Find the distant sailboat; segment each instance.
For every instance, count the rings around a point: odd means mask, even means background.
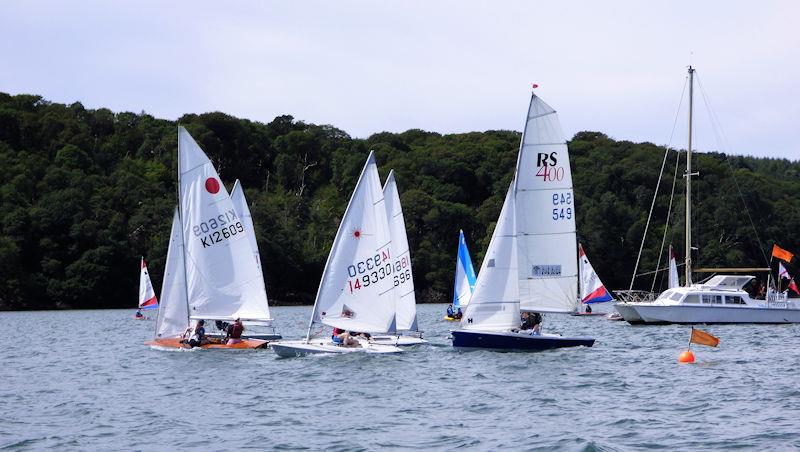
[[[532,94],[513,181],[510,186],[478,276],[474,293],[461,322],[461,329],[452,331],[453,347],[466,349],[477,348],[532,351],[575,346],[593,346],[595,339],[588,337],[565,337],[520,330],[520,311],[574,313],[578,294],[578,280],[574,206],[568,153],[555,110]]]
[[[140,267],[139,303],[138,306],[139,310],[136,314],[134,318],[139,319],[145,319],[148,317],[141,315],[141,310],[147,310],[158,309],[158,301],[154,291],[145,260],[142,256]]]
[[[403,268],[397,268],[397,262],[394,258],[391,236],[383,194],[374,154],[370,152],[344,214],[333,242],[322,276],[305,340],[295,341],[280,341],[271,344],[271,348],[281,357],[290,357],[322,353],[345,353],[358,352],[381,353],[395,353],[403,351],[395,346],[374,344],[364,341],[357,347],[346,347],[334,344],[330,336],[312,339],[312,330],[315,324],[350,331],[372,333],[385,333],[396,330],[396,305],[395,282],[399,283],[401,274],[405,282],[412,275]]]
[[[580,294],[581,304],[586,305],[613,301],[613,297],[609,293],[590,263],[580,242],[578,246],[579,254]],[[587,309],[586,312],[575,311],[574,315],[585,316],[590,316],[595,315],[599,316],[606,315],[606,313],[596,312],[592,312]]]
[[[670,245],[669,250],[669,268],[668,272],[669,276],[668,288],[671,289],[675,288],[680,287],[679,276],[676,260],[676,256],[674,251],[672,245]]]
[[[464,236],[463,230],[459,230],[459,242],[457,255],[455,277],[453,299],[452,306],[455,313],[460,308],[465,309],[468,305],[476,284],[476,277],[474,269]],[[446,315],[444,320],[453,321],[459,321],[455,316]]]
[[[391,239],[392,259],[395,272],[393,276],[394,290],[396,298],[396,334],[385,336],[372,336],[372,342],[402,346],[423,344],[428,342],[421,338],[418,326],[411,257],[407,237],[407,233],[394,171],[391,169],[383,188],[383,194],[389,226]]]
[[[253,250],[247,235],[252,232],[252,224],[242,220],[211,162],[184,128],[178,127],[178,163],[179,207],[173,220],[173,229],[165,274],[161,310],[154,340],[147,344],[168,347],[181,347],[181,335],[174,335],[181,325],[184,332],[189,325],[189,319],[231,321],[238,318],[244,321],[271,321],[261,272],[253,258]],[[263,348],[268,343],[263,340],[246,339],[236,344],[207,344],[202,348]],[[180,234],[180,247],[176,243],[176,229]],[[183,294],[175,293],[182,287]]]

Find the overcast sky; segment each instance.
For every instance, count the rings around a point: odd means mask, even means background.
[[[726,138],[724,150],[730,153],[800,159],[800,2],[790,1],[393,1],[108,1],[70,1],[4,0],[0,6],[0,92],[39,94],[55,102],[81,102],[88,108],[106,107],[116,111],[145,111],[157,117],[175,119],[185,113],[220,111],[265,123],[284,113],[307,122],[333,125],[358,138],[382,131],[400,132],[412,128],[448,133],[523,128],[531,82],[540,84],[536,93],[558,111],[567,138],[582,130],[601,131],[617,139],[667,144],[683,89],[687,65],[694,65]],[[697,95],[697,142],[701,150],[717,149],[702,97]],[[685,110],[671,145],[685,147]]]

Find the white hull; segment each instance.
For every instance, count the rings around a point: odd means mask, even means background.
[[[284,358],[304,356],[312,354],[333,354],[356,353],[370,353],[374,354],[397,353],[402,352],[402,349],[389,345],[371,344],[365,341],[360,341],[361,347],[346,347],[334,344],[329,340],[316,339],[307,342],[303,340],[295,341],[282,341],[270,343],[270,346],[278,356]]]
[[[624,320],[632,324],[645,323],[634,308],[635,305],[631,303],[623,303],[614,303],[614,307]]]
[[[639,323],[657,324],[674,323],[688,324],[695,323],[750,323],[777,324],[800,323],[800,309],[750,306],[702,305],[658,305],[645,303],[627,306],[635,311],[635,316],[641,319]],[[626,321],[630,321],[621,310]]]
[[[429,342],[419,337],[399,335],[401,336],[391,336],[383,335],[381,336],[372,336],[370,343],[380,345],[389,345],[401,347],[404,346],[411,346],[425,344]]]

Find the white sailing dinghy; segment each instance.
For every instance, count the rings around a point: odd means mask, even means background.
[[[372,336],[371,342],[375,343],[405,346],[424,344],[429,342],[422,338],[418,327],[414,285],[410,253],[404,219],[395,177],[394,170],[391,170],[383,187],[383,193],[388,219],[391,241],[393,269],[393,275],[392,280],[395,287],[396,305],[396,334]]]
[[[593,304],[607,302],[614,300],[598,276],[590,262],[581,244],[579,242],[578,247],[579,257],[578,255],[580,280],[580,303],[587,306]],[[577,310],[571,315],[580,316],[606,316],[605,312],[583,312]]]
[[[211,162],[185,129],[179,126],[178,133],[179,212],[177,218],[182,242],[181,246],[184,295],[182,299],[188,306],[187,327],[189,319],[231,321],[239,318],[243,321],[270,321],[264,285],[260,270],[252,258],[253,251],[247,236],[252,227],[240,218],[235,207]],[[207,344],[202,348],[261,348],[266,346],[266,340],[245,339],[238,344]],[[179,340],[160,337],[157,324],[156,337],[151,345],[181,347]]]
[[[141,320],[150,318],[140,314],[142,310],[148,310],[159,309],[158,300],[155,294],[149,274],[146,263],[143,257],[141,258],[140,271],[139,300],[138,306],[139,310],[133,319]]]
[[[384,333],[395,331],[396,303],[394,277],[400,275],[402,269],[395,269],[392,244],[382,190],[375,160],[374,152],[370,152],[335,236],[321,279],[305,340],[272,342],[270,346],[281,358],[323,353],[350,353],[357,352],[380,353],[395,353],[403,351],[395,346],[376,344],[363,340],[358,347],[347,347],[334,344],[330,336],[312,339],[311,335],[314,325],[318,324],[353,332],[372,333]]]
[[[456,266],[454,288],[452,307],[455,314],[460,309],[465,309],[468,305],[476,284],[476,277],[472,261],[467,246],[464,235],[463,230],[459,230],[459,241]],[[446,315],[443,320],[452,321],[460,320],[455,316]]]
[[[595,339],[590,337],[566,337],[520,330],[520,311],[570,313],[575,310],[578,286],[574,202],[567,147],[555,111],[534,94],[532,95],[513,180],[507,194],[487,252],[478,275],[475,291],[461,321],[461,329],[452,331],[453,347],[469,349],[473,348],[533,351],[576,346],[593,346]]]

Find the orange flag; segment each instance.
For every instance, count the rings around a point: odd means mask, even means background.
[[[791,261],[794,255],[790,252],[783,249],[776,244],[773,244],[772,256],[782,260],[788,263]]]
[[[694,343],[713,347],[717,347],[720,339],[704,331],[697,329],[692,328],[690,343]]]

